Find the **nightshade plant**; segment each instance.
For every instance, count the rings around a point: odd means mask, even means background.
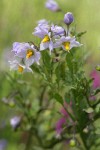
[[[11,52],[13,56],[9,61],[11,71],[16,70],[15,76],[9,76],[13,89],[10,95],[9,99],[14,99],[13,106],[17,107],[20,112],[19,115],[14,116],[10,121],[12,127],[15,131],[19,131],[27,133],[25,137],[25,150],[40,149],[59,149],[58,145],[60,144],[67,148],[74,147],[81,150],[91,150],[96,148],[100,145],[96,142],[99,137],[95,124],[96,120],[98,120],[100,111],[99,106],[99,99],[98,95],[97,95],[100,91],[99,87],[93,87],[95,81],[93,76],[90,78],[85,76],[85,73],[83,69],[84,64],[83,45],[79,42],[81,37],[85,32],[78,33],[70,27],[74,20],[73,14],[69,12],[65,14],[63,24],[65,23],[64,27],[56,24],[56,25],[45,20],[40,20],[37,26],[34,30],[32,34],[41,40],[39,45],[35,44],[34,41],[30,42],[21,42],[23,43],[15,42],[13,45]],[[59,11],[55,7],[60,8],[51,0],[49,5],[49,0],[46,4],[47,8],[53,4],[53,11]],[[27,73],[27,78],[22,80],[21,77],[25,75],[25,71],[30,73]],[[10,105],[11,103],[4,99],[3,100],[5,103]],[[34,79],[34,86],[33,83],[32,78],[36,78],[36,82]],[[34,88],[38,89],[34,95]],[[59,117],[56,117],[58,111],[59,113]],[[29,78],[31,78],[31,84]],[[93,98],[96,100],[91,100]]]

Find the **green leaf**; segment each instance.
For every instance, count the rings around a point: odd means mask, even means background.
[[[42,56],[43,62],[45,66],[48,70],[51,69],[51,57],[48,52],[49,51],[43,51],[41,52]]]
[[[99,113],[100,111],[100,103],[96,106],[95,111],[97,113]]]
[[[84,32],[81,32],[77,34],[76,33],[76,37],[80,37],[84,35],[87,31],[82,31]]]
[[[94,80],[94,78],[92,78],[88,80],[88,83],[91,84]]]
[[[60,70],[62,79],[65,79],[66,73],[65,74],[66,70],[66,66],[65,62],[62,62],[60,66]]]
[[[97,95],[100,91],[100,88],[99,88],[95,90],[94,91],[93,95]]]
[[[35,64],[34,66],[34,64],[31,66],[33,70],[34,71],[38,73],[40,73],[39,67]]]
[[[64,81],[65,77],[65,74],[66,76],[65,71],[65,67],[66,69],[65,62],[60,62],[62,63],[58,63],[58,65],[55,70],[55,72],[57,79],[58,83],[62,78]]]
[[[56,94],[55,92],[54,97],[59,103],[63,105],[63,100],[62,96],[57,93]]]
[[[55,72],[57,79],[58,83],[60,81],[61,73],[59,65],[60,67],[59,63],[57,67],[56,66]]]
[[[73,66],[71,53],[68,53],[66,56],[66,61],[69,69],[72,74],[73,74]]]
[[[65,101],[68,103],[70,103],[70,95],[67,93],[65,93]]]

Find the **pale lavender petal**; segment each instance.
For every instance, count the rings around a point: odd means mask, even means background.
[[[57,3],[53,0],[47,0],[46,4],[45,2],[45,7],[52,11],[54,11],[54,12],[59,10],[59,7]]]
[[[16,129],[19,125],[21,121],[21,117],[17,116],[13,116],[15,117],[11,118],[10,123],[13,128]]]
[[[64,29],[60,26],[54,25],[56,26],[52,25],[51,27],[51,31],[52,31],[54,35],[64,35]]]
[[[34,60],[38,65],[39,63],[39,61],[41,56],[40,52],[36,52],[35,55]]]
[[[13,45],[13,50],[11,51],[15,52],[15,55],[21,58],[24,58],[26,55],[26,50],[30,48],[30,45],[27,43],[23,43],[15,42]]]
[[[42,43],[41,41],[40,47],[40,51],[43,50],[47,49],[49,46],[49,42]]]
[[[71,41],[70,48],[70,49],[74,47],[79,47],[83,45],[81,44],[77,41],[73,41],[72,43]]]
[[[50,53],[53,49],[53,42],[51,40],[49,43],[49,47]]]
[[[34,56],[29,57],[31,58],[26,58],[25,60],[25,64],[28,68],[30,66],[34,63]]]
[[[39,24],[35,29],[35,31],[31,34],[35,34],[33,35],[37,36],[41,38],[44,38],[45,35],[47,35],[50,28],[49,25],[45,24]]]
[[[35,34],[33,35],[37,36],[41,38],[44,38],[44,34],[43,33],[38,31],[35,31],[31,34]]]
[[[40,21],[39,19],[38,24],[42,24],[43,25],[44,24],[48,24],[48,21],[44,19],[41,20]]]
[[[53,44],[54,49],[55,48],[60,48],[62,45],[61,46],[62,42],[60,41],[59,41]]]
[[[24,70],[24,72],[29,72],[33,73],[33,71],[30,67],[26,67]]]
[[[18,64],[20,63],[16,60],[12,60],[14,61],[8,61],[10,64],[10,70],[17,70],[18,68]]]

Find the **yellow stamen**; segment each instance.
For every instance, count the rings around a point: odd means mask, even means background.
[[[18,68],[18,72],[22,73],[24,69],[23,67],[19,65]]]
[[[30,58],[33,54],[34,56],[34,51],[30,49],[28,50],[27,51],[26,58]]]
[[[69,51],[70,49],[70,42],[64,42],[63,44],[66,50]]]
[[[42,41],[42,43],[44,43],[50,41],[50,39],[48,35],[45,35],[45,36]]]

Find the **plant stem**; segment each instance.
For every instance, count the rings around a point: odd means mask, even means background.
[[[90,102],[87,95],[86,93],[86,96],[85,96],[88,104],[91,108],[91,106]]]
[[[27,142],[25,148],[25,150],[31,150],[31,143],[32,137],[33,131],[32,133],[33,128],[31,127],[29,131],[29,134]]]
[[[69,25],[67,25],[67,37],[69,33]]]
[[[73,121],[77,121],[76,120],[71,113],[67,110],[65,106],[63,105],[64,108],[70,117]]]
[[[44,96],[47,86],[44,86],[40,96],[39,102],[40,100],[40,104],[39,104],[41,108],[43,102]]]
[[[86,150],[89,150],[89,148],[87,144],[85,139],[86,139],[83,132],[81,130],[80,132],[80,136],[83,143]]]

